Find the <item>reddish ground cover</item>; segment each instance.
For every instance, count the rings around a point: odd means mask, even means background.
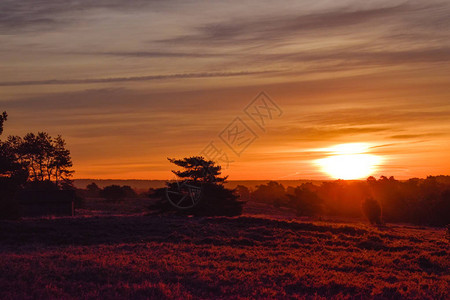
[[[449,243],[445,229],[392,225],[379,229],[362,223],[338,223],[297,220],[291,220],[286,216],[245,216],[233,218],[194,218],[167,216],[122,215],[96,215],[71,218],[33,219],[18,221],[0,221],[0,299],[87,298],[235,298],[262,297],[266,298],[363,297],[387,298],[448,299],[450,258]]]

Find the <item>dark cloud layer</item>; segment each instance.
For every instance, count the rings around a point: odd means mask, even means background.
[[[159,1],[131,0],[124,1],[122,0],[98,0],[94,1],[82,0],[23,0],[19,1],[13,0],[2,0],[0,3],[0,32],[9,33],[24,30],[37,31],[55,29],[55,27],[72,23],[77,21],[80,14],[90,10],[102,8],[116,10],[137,10],[143,6],[150,4],[157,4]]]

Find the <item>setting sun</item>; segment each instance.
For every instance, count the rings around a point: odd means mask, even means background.
[[[376,171],[377,165],[381,162],[381,158],[379,156],[367,153],[369,150],[369,144],[363,143],[351,143],[338,145],[325,149],[321,149],[319,150],[328,152],[329,156],[325,158],[317,160],[316,163],[320,166],[321,170],[336,179],[359,179],[368,177]]]

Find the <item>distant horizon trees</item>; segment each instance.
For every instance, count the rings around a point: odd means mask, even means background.
[[[99,198],[97,197],[103,198],[107,201],[114,202],[119,202],[127,198],[136,198],[139,196],[135,190],[131,186],[127,185],[122,186],[114,184],[103,187],[105,188],[100,188],[94,181],[86,186],[85,190],[78,190],[84,197],[95,198]]]
[[[379,224],[383,221],[390,222],[402,222],[422,225],[443,226],[450,224],[450,176],[429,176],[425,179],[412,178],[405,181],[396,180],[393,176],[389,177],[381,176],[378,180],[371,176],[365,181],[352,181],[338,180],[330,182],[324,182],[320,184],[304,183],[296,187],[285,188],[281,184],[272,181],[267,184],[257,186],[255,190],[250,192],[250,198],[254,200],[291,209],[301,216],[323,215],[349,217],[360,217],[363,213],[373,224]]]

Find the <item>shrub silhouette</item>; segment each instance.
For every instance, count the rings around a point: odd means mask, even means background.
[[[115,202],[116,202],[120,201],[124,199],[126,195],[126,192],[118,185],[109,185],[111,186],[107,186],[100,191],[100,196],[108,201]]]
[[[90,197],[98,197],[100,194],[101,190],[96,183],[92,182],[92,183],[87,185],[86,188],[86,195]]]
[[[257,186],[255,190],[252,193],[252,198],[253,198],[261,202],[268,203],[274,205],[275,207],[288,206],[288,199],[286,195],[286,191],[284,186],[275,181],[271,181],[266,184],[262,184]]]
[[[311,184],[303,184],[293,190],[293,194],[288,195],[290,202],[290,207],[294,208],[298,216],[313,216],[321,214],[323,209],[322,210],[323,201],[318,195],[311,187]]]
[[[238,195],[240,199],[248,201],[251,197],[251,193],[249,188],[243,185],[237,185],[235,189],[235,194],[237,194]]]
[[[132,186],[126,185],[122,186],[121,188],[124,192],[126,198],[136,198],[137,196],[137,194],[135,190],[130,187]]]
[[[374,199],[370,197],[369,197],[364,200],[364,201],[362,205],[363,212],[371,224],[375,224],[380,225],[382,224],[382,210],[380,204]]]
[[[244,202],[239,200],[239,196],[234,193],[234,190],[227,189],[221,184],[215,184],[207,183],[202,185],[202,196],[198,206],[194,208],[193,212],[195,215],[210,216],[236,216],[242,214],[243,206]]]

